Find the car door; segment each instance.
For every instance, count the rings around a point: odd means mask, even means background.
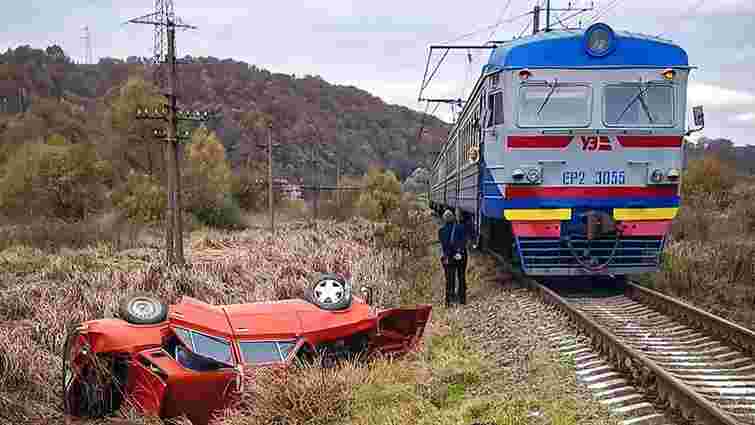
[[[178,371],[169,377],[164,410],[166,416],[171,417],[186,414],[194,424],[207,424],[214,412],[224,407],[229,403],[237,388],[236,380],[238,373],[235,363],[231,341],[223,338],[209,335],[195,330],[172,326],[171,330],[177,335],[179,343],[175,345],[174,351],[171,355],[179,366]]]
[[[431,306],[427,305],[423,305],[416,308],[397,308],[385,310],[378,314],[377,332],[371,337],[370,341],[372,348],[384,353],[397,352],[405,352],[411,350],[416,344],[422,336],[431,311]]]

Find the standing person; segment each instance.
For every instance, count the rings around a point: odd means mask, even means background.
[[[468,237],[471,233],[471,229],[468,228],[468,223],[465,222],[463,213],[457,207],[456,212],[457,227],[463,230],[460,236],[457,236],[455,244],[457,251],[461,253],[462,257],[459,261],[457,270],[458,282],[457,299],[460,304],[465,305],[466,303],[466,272],[468,256],[467,245],[467,241]]]
[[[466,304],[466,285],[464,271],[466,264],[466,230],[463,225],[458,223],[454,214],[451,210],[446,210],[443,215],[444,226],[439,229],[438,236],[442,250],[442,256],[441,260],[444,268],[446,283],[445,301],[448,308],[454,302]],[[457,277],[459,286],[457,290]]]

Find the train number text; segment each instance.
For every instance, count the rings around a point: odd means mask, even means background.
[[[583,185],[587,184],[596,185],[624,185],[626,182],[625,170],[597,170],[592,174],[592,178],[587,178],[585,171],[562,171],[562,185]]]

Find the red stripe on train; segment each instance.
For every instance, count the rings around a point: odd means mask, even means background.
[[[678,136],[617,136],[618,143],[625,147],[631,148],[638,147],[645,147],[649,148],[658,147],[681,147],[682,143],[682,137]]]
[[[560,223],[559,221],[547,222],[530,222],[514,221],[511,222],[514,235],[525,237],[560,237],[561,232]]]
[[[669,220],[663,220],[659,221],[626,221],[617,223],[617,227],[621,230],[623,236],[657,236],[669,233],[672,222]]]
[[[641,187],[528,187],[506,186],[506,199],[527,198],[607,198],[630,197],[672,197],[678,195],[677,186]]]
[[[559,148],[559,149],[567,147],[572,142],[572,136],[509,136],[507,139],[507,145],[511,148]]]

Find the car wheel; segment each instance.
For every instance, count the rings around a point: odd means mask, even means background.
[[[307,288],[305,295],[308,301],[316,305],[322,309],[331,311],[348,309],[351,305],[352,301],[352,291],[351,284],[344,279],[337,275],[328,273],[319,275]]]
[[[119,307],[119,311],[121,318],[132,324],[156,324],[165,321],[167,317],[168,309],[167,305],[157,298],[147,293],[137,293],[123,300]]]

